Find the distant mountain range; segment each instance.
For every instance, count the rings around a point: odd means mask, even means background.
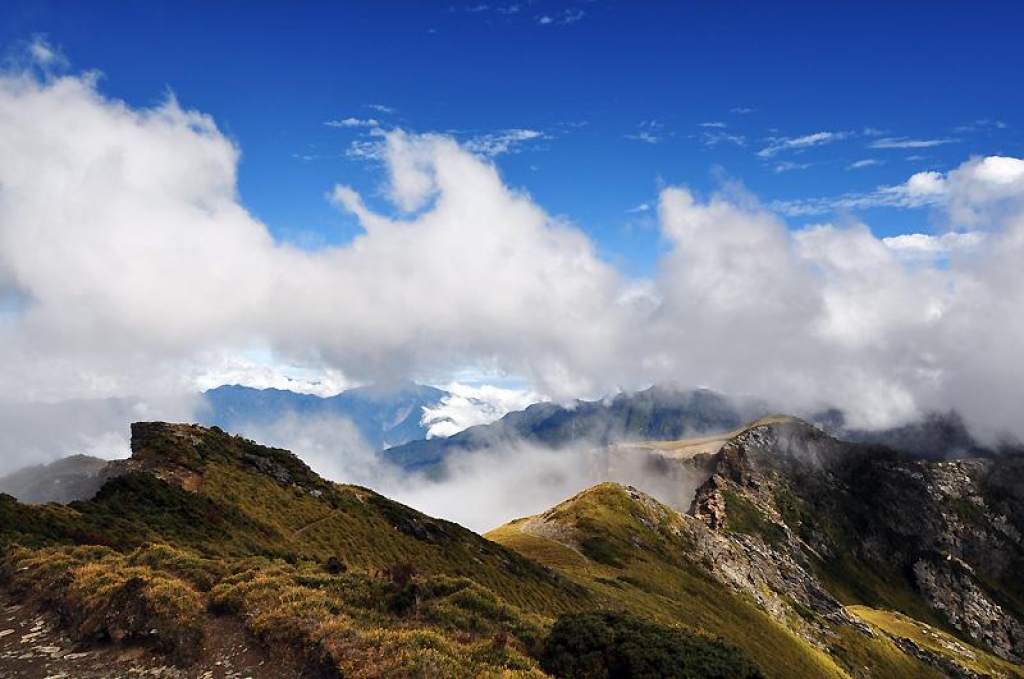
[[[594,402],[578,401],[567,407],[548,402],[535,404],[524,410],[510,413],[493,423],[472,427],[447,438],[412,440],[384,451],[386,458],[403,468],[429,470],[437,467],[452,453],[496,448],[512,441],[531,443],[557,449],[574,444],[601,447],[617,442],[642,441],[664,441],[729,432],[750,421],[778,411],[767,404],[751,399],[734,399],[709,390],[682,390],[669,387],[654,386],[645,390]],[[884,445],[917,459],[939,460],[969,457],[989,457],[1023,450],[1019,442],[1005,442],[991,447],[975,439],[957,412],[929,413],[917,421],[895,428],[880,430],[867,430],[847,427],[843,412],[833,409],[804,416],[830,434],[846,441]]]
[[[16,497],[23,502],[32,503],[59,502],[65,503],[90,497],[96,493],[107,477],[103,473],[108,464],[107,460],[85,455],[74,455],[48,464],[24,468],[11,474],[0,478],[0,493],[5,493]]]
[[[761,413],[756,405],[749,405],[742,411],[734,401],[709,390],[686,391],[656,386],[639,392],[619,395],[602,401],[577,401],[568,407],[548,402],[534,404],[524,410],[510,413],[493,423],[471,427],[450,437],[411,441],[384,451],[386,458],[405,469],[437,467],[452,452],[492,448],[514,441],[559,448],[572,444],[600,446],[621,440],[668,440],[732,430]]]
[[[205,409],[200,413],[199,422],[209,426],[218,426],[230,432],[244,431],[247,426],[266,424],[290,413],[300,416],[323,416],[344,417],[354,425],[368,445],[378,450],[426,437],[427,429],[421,422],[425,408],[438,406],[449,393],[436,388],[407,382],[394,385],[377,385],[351,389],[331,397],[323,397],[277,389],[258,389],[237,385],[222,386],[204,392]]]
[[[501,449],[504,445],[525,443],[556,449],[578,444],[601,452],[597,464],[601,469],[616,467],[607,461],[620,459],[609,444],[639,441],[666,441],[731,432],[747,422],[772,413],[773,409],[762,402],[730,398],[709,390],[685,390],[659,386],[598,401],[578,401],[566,407],[545,401],[508,414],[493,423],[471,427],[450,437],[425,439],[427,428],[422,423],[424,408],[436,408],[449,393],[443,390],[407,382],[391,386],[360,387],[328,398],[276,389],[258,389],[236,385],[218,387],[204,393],[205,407],[198,422],[239,434],[292,413],[299,417],[336,416],[350,420],[367,444],[381,451],[382,457],[405,471],[444,474],[443,463],[450,454]],[[862,430],[846,427],[842,411],[828,410],[806,417],[826,432],[842,440],[886,446],[914,459],[934,460],[984,458],[1024,452],[1017,441],[988,446],[973,437],[957,413],[931,413],[912,423],[888,430]],[[51,464],[26,468],[0,479],[0,490],[27,502],[68,501],[90,497],[103,481],[99,473],[105,463],[100,459],[77,455]]]

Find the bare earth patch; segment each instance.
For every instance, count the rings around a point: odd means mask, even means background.
[[[30,605],[17,604],[7,592],[0,591],[0,677],[7,679],[108,679],[112,677],[157,677],[171,679],[286,679],[305,676],[301,663],[269,654],[261,645],[246,634],[237,620],[224,616],[209,616],[206,625],[206,643],[198,661],[186,669],[166,664],[163,658],[144,645],[118,645],[108,642],[86,643],[73,640],[70,634],[61,628],[57,616]]]

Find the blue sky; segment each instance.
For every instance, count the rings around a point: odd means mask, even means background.
[[[42,445],[51,418],[23,416],[41,404],[102,404],[90,439],[98,450],[124,440],[128,417],[195,420],[196,390],[230,382],[332,393],[350,386],[407,379],[453,388],[465,398],[515,404],[544,397],[566,401],[669,383],[759,397],[795,413],[841,407],[856,427],[894,426],[933,410],[955,409],[982,433],[1024,435],[1024,360],[1024,157],[1022,7],[1019,2],[626,2],[549,0],[488,2],[10,2],[0,12],[0,429],[36,422],[6,446],[81,451],[82,430],[70,427],[62,444]]]
[[[664,185],[686,185],[705,196],[728,181],[739,181],[764,204],[870,193],[924,170],[948,171],[974,155],[1022,156],[1024,95],[1012,75],[1024,71],[1019,34],[1024,8],[1015,2],[757,3],[753,2],[536,2],[267,3],[8,2],[0,19],[0,44],[10,54],[38,34],[60,49],[74,71],[94,69],[104,74],[99,90],[134,107],[157,105],[171,90],[184,108],[207,112],[243,152],[238,178],[242,201],[280,239],[315,246],[349,241],[359,227],[324,198],[337,182],[353,186],[373,203],[384,177],[377,162],[352,152],[373,138],[372,125],[328,126],[329,121],[375,121],[384,129],[447,133],[494,155],[507,183],[527,191],[548,211],[566,218],[593,238],[603,258],[628,274],[647,275],[664,249],[651,212]],[[878,236],[932,229],[926,210],[861,207],[838,217],[866,219]],[[789,216],[791,227],[836,217],[833,213]]]

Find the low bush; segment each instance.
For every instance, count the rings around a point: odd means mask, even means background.
[[[562,614],[555,623],[544,645],[540,660],[542,669],[555,676],[570,679],[620,679],[641,678],[687,679],[710,678],[733,679],[754,679],[762,676],[757,666],[738,649],[724,642],[643,620],[627,614],[612,612],[592,612],[588,613]]]

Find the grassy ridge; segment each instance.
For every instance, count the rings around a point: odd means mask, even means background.
[[[326,483],[292,455],[213,430],[180,426],[153,426],[137,433],[131,471],[107,483],[94,500],[63,505],[28,506],[0,496],[0,543],[4,548],[0,575],[8,587],[57,610],[77,635],[149,643],[187,664],[202,646],[204,621],[211,611],[239,616],[249,630],[272,647],[295,650],[320,670],[358,676],[541,676],[532,654],[557,614],[593,605],[593,593],[515,552],[449,522],[436,520],[365,489]]]
[[[56,609],[78,636],[147,643],[185,665],[198,654],[211,615],[234,615],[273,652],[298,654],[312,671],[332,676],[434,677],[637,676],[851,677],[863,674],[899,678],[943,676],[942,666],[1005,677],[1007,664],[911,617],[922,605],[901,575],[836,557],[808,562],[828,589],[851,608],[865,624],[808,607],[793,598],[782,614],[763,602],[761,590],[740,592],[715,577],[740,552],[708,550],[709,541],[784,550],[796,539],[828,539],[839,545],[855,538],[854,515],[837,514],[776,484],[771,494],[755,494],[739,482],[749,469],[720,481],[726,523],[718,534],[635,490],[601,483],[537,517],[518,520],[482,537],[455,524],[429,517],[364,488],[328,483],[290,453],[191,425],[133,426],[133,457],[124,474],[107,483],[92,501],[30,507],[0,495],[0,584]],[[968,664],[947,652],[957,642],[974,655]],[[701,554],[722,554],[724,566]]]
[[[710,576],[705,566],[692,558],[697,552],[678,522],[686,520],[662,505],[615,484],[602,484],[586,491],[537,518],[519,520],[488,533],[488,537],[524,553],[598,593],[602,604],[712,638],[721,638],[738,647],[747,656],[754,659],[766,677],[837,677],[858,676],[864,667],[870,667],[874,676],[913,679],[945,676],[919,658],[905,652],[885,635],[870,636],[848,625],[841,625],[818,617],[816,621],[828,630],[828,645],[822,649],[778,623],[744,596],[737,594]],[[756,530],[765,520],[747,516],[733,529]],[[602,552],[589,554],[584,544],[598,537]],[[549,525],[537,528],[538,519]]]

